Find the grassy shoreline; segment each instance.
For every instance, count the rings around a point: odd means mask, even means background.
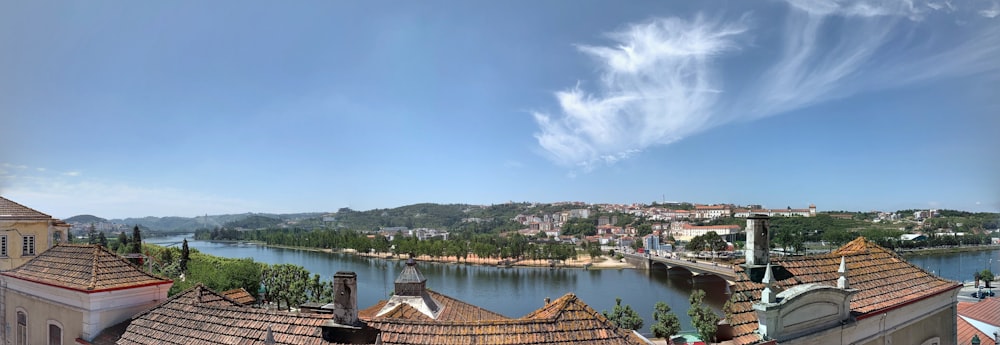
[[[953,247],[924,248],[896,251],[900,255],[905,257],[912,256],[919,256],[941,254],[945,254],[969,252],[1000,250],[1000,245],[971,245],[967,246]]]

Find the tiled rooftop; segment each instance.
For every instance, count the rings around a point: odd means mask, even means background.
[[[993,325],[1000,326],[1000,298],[987,298],[975,303],[960,303],[959,305],[958,314],[969,318]]]
[[[51,216],[43,213],[0,196],[0,220],[40,220],[51,219]]]
[[[367,321],[368,328],[379,331],[377,342],[381,344],[524,344],[643,344],[642,338],[630,331],[618,328],[596,311],[585,304],[572,294],[568,294],[519,319],[510,319],[437,293],[429,292],[455,313],[446,320],[433,320],[408,305],[401,305],[385,315]],[[301,314],[270,311],[244,306],[199,284],[134,317],[117,343],[121,345],[146,344],[262,344],[270,326],[276,344],[331,344],[323,338],[323,326],[330,326],[333,317],[329,314]],[[378,304],[367,309],[369,313],[380,309]]]
[[[253,304],[256,300],[250,293],[243,288],[237,288],[221,292],[220,294],[228,298],[241,304],[246,305]]]
[[[238,303],[210,290],[199,284],[170,298],[156,307],[135,316],[122,337],[117,343],[121,345],[170,344],[263,344],[269,326],[276,344],[331,344],[322,338],[321,325],[330,321],[332,316],[328,314],[299,314],[270,311],[242,306]]]
[[[98,245],[58,244],[16,268],[2,273],[3,275],[29,281],[87,292],[93,292],[149,285],[170,283],[171,280],[150,274],[133,265],[125,259]]]
[[[898,255],[863,238],[859,237],[831,253],[798,257],[771,257],[772,264],[781,265],[794,276],[777,282],[773,285],[780,291],[799,284],[816,283],[837,286],[839,264],[842,256],[846,259],[850,288],[860,290],[851,298],[851,312],[858,317],[899,306],[957,288],[960,284],[937,277],[907,262]],[[733,314],[731,324],[734,328],[734,343],[739,344],[755,344],[760,342],[760,336],[755,333],[758,327],[757,316],[752,305],[759,301],[764,285],[750,281],[744,267],[736,264],[737,280],[732,289]]]
[[[368,325],[381,331],[380,338],[382,344],[499,344],[640,344],[645,343],[630,331],[618,328],[612,324],[598,312],[581,301],[574,294],[567,294],[538,310],[518,319],[483,321],[433,321],[378,318],[368,322]]]
[[[428,295],[440,304],[441,310],[437,320],[440,321],[477,321],[504,320],[509,318],[502,315],[431,290],[426,290]],[[387,304],[388,300],[382,300],[374,305],[359,312],[359,318],[365,321],[387,318],[430,320],[432,319],[421,313],[417,310],[405,304],[398,306],[388,313],[376,317],[377,313]]]
[[[979,330],[967,321],[961,317],[958,317],[957,322],[957,339],[959,344],[970,344],[974,336],[978,336],[980,340],[980,345],[997,345],[992,335],[989,335]]]

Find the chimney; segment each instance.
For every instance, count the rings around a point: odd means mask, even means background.
[[[547,304],[551,303],[551,299],[548,297],[547,296],[544,300],[544,305],[549,305]]]
[[[747,219],[746,231],[747,237],[745,252],[746,265],[749,267],[756,266],[763,266],[769,264],[769,241],[768,224],[769,216],[762,214],[752,214]]]
[[[337,324],[344,325],[355,325],[358,321],[358,314],[356,290],[357,290],[357,277],[355,272],[343,272],[337,272],[334,276],[334,297],[333,308],[334,320]]]

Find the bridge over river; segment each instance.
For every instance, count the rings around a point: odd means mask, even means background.
[[[725,280],[731,284],[736,280],[736,275],[730,264],[716,264],[708,262],[697,261],[693,262],[682,259],[673,259],[645,254],[624,254],[626,261],[632,264],[638,269],[652,270],[653,269],[665,269],[668,273],[673,272],[684,272],[696,276],[711,275]]]

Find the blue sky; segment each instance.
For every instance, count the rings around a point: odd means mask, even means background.
[[[193,215],[250,212],[293,212],[394,207],[419,202],[491,204],[512,201],[648,202],[662,200],[802,207],[814,202],[821,210],[893,210],[907,208],[947,208],[980,211],[1000,211],[1000,5],[997,1],[787,1],[737,2],[599,1],[409,2],[302,1],[285,3],[251,1],[87,2],[3,2],[0,11],[0,194],[60,218],[89,213],[105,217]]]

